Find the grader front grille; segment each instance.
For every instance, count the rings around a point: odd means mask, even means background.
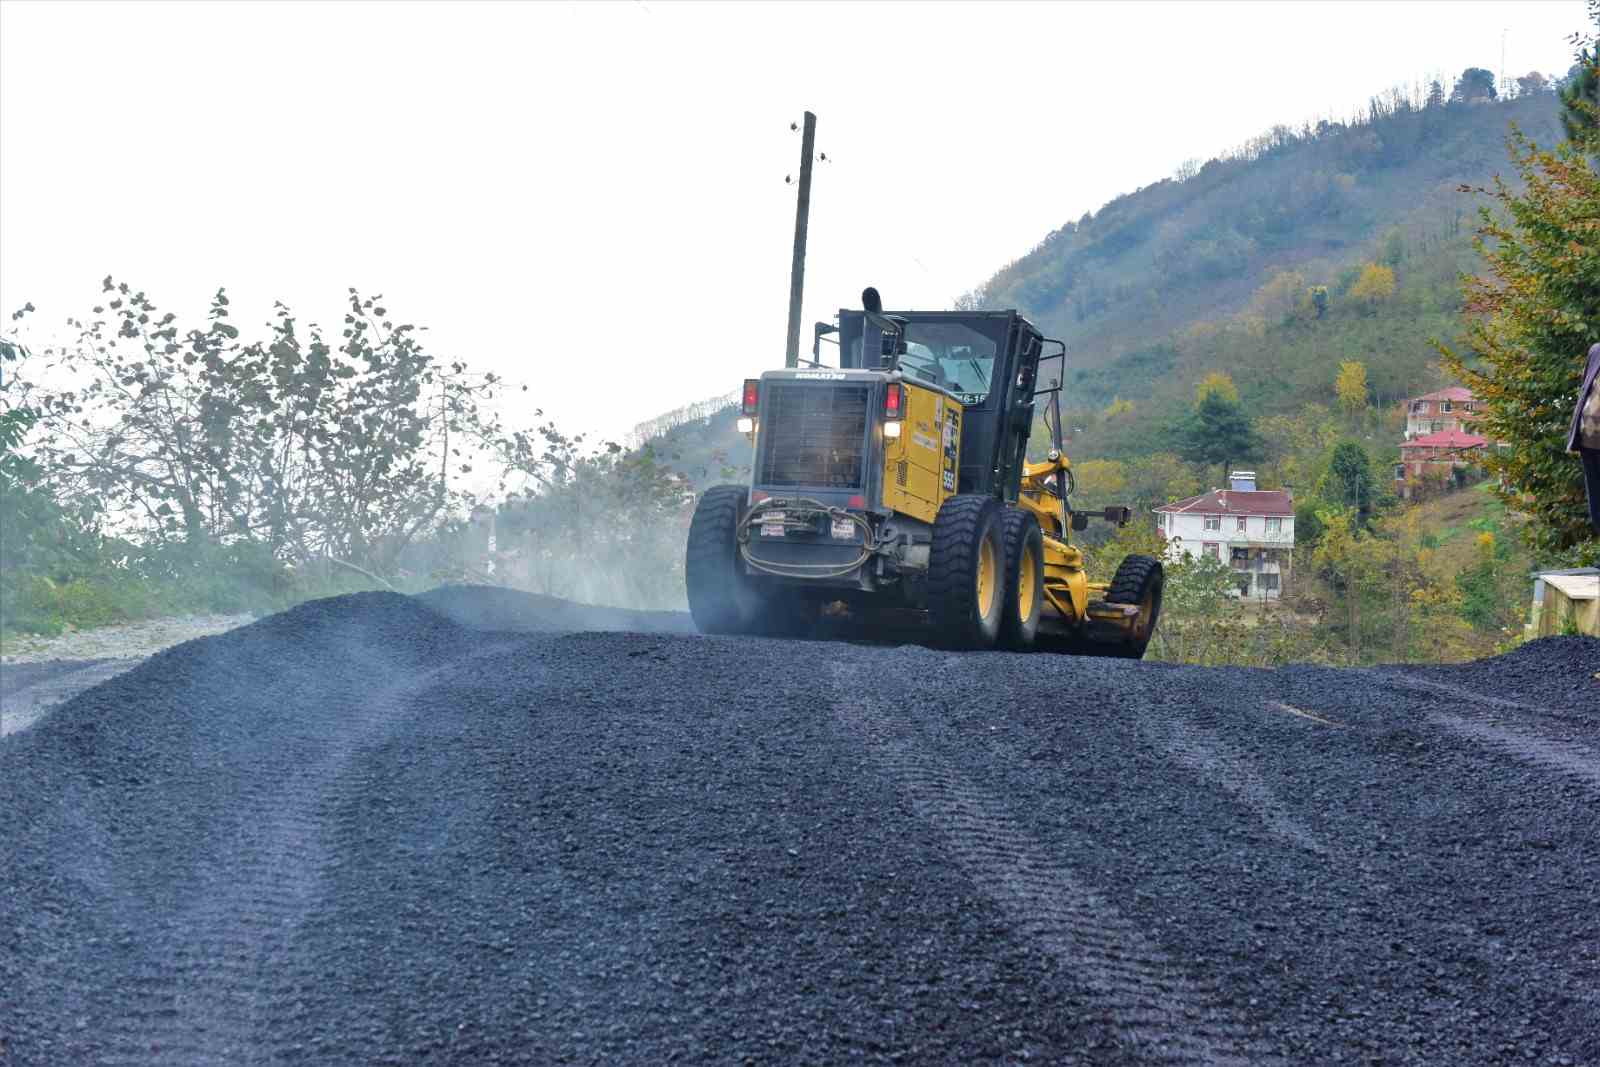
[[[863,485],[870,386],[799,383],[768,383],[756,485],[773,487],[824,487],[834,489],[861,489]]]

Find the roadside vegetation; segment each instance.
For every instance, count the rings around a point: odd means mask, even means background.
[[[587,575],[606,574],[606,597],[638,607],[675,607],[681,603],[681,539],[674,528],[688,521],[684,492],[648,446],[632,450],[563,433],[531,404],[528,425],[510,425],[489,412],[508,384],[435,354],[380,299],[351,292],[338,338],[303,327],[283,305],[265,333],[249,338],[231,323],[228,295],[218,291],[202,324],[181,324],[143,291],[107,277],[101,304],[66,322],[68,340],[31,344],[32,305],[15,312],[0,346],[0,631],[44,633],[176,613],[270,611],[312,597],[365,588],[419,589],[445,580],[488,581],[473,514],[515,500],[522,570],[565,594]]]
[[[1596,179],[1595,42],[1578,39],[1578,63],[1564,79],[1529,74],[1501,93],[1484,70],[1375,98],[1361,117],[1282,128],[1068,224],[959,302],[964,306],[1017,306],[1070,344],[1067,432],[1082,507],[1129,503],[1139,518],[1121,531],[1092,527],[1086,538],[1101,578],[1129,551],[1159,551],[1150,509],[1224,484],[1229,467],[1252,466],[1264,488],[1294,487],[1297,535],[1290,592],[1281,602],[1238,602],[1227,565],[1208,559],[1174,564],[1153,658],[1199,663],[1439,661],[1475,657],[1516,643],[1533,566],[1597,561],[1600,545],[1585,532],[1579,470],[1560,447],[1587,347],[1600,337],[1600,179]],[[136,288],[107,277],[103,302],[43,344],[30,344],[39,312],[24,306],[0,338],[0,631],[45,633],[172,613],[263,611],[353,588],[419,589],[444,581],[496,581],[588,602],[649,609],[682,607],[682,544],[694,492],[748,475],[748,448],[723,397],[685,406],[639,427],[627,446],[565,434],[527,400],[528,421],[511,426],[493,413],[525,391],[427,349],[417,328],[353,289],[338,337],[302,326],[285,306],[263,334],[242,336],[219,290],[203,323],[182,325]],[[1397,500],[1392,472],[1404,426],[1399,402],[1457,378],[1486,403],[1485,430],[1512,447],[1489,455],[1486,473],[1410,486],[1416,505]],[[497,512],[498,544],[489,553],[482,516]]]

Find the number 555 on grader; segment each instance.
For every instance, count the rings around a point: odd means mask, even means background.
[[[1093,516],[1122,524],[1131,518],[1126,506],[1092,514],[1072,509],[1072,465],[1062,451],[1060,394],[1065,345],[1047,338],[1015,311],[885,313],[875,290],[867,289],[861,310],[840,310],[837,327],[818,323],[811,364],[744,381],[740,426],[755,444],[750,485],[719,485],[703,493],[691,521],[686,558],[687,593],[693,620],[703,633],[793,635],[810,632],[826,606],[843,605],[869,632],[918,625],[931,643],[966,649],[1048,650],[1134,658],[1143,656],[1160,614],[1164,577],[1160,561],[1142,554],[1125,557],[1109,584],[1088,581],[1082,552],[1070,540]],[[1052,446],[1042,462],[1028,462],[1027,447],[1041,397]],[[838,367],[821,365],[821,340],[837,332]],[[1056,372],[1041,387],[1041,366]]]

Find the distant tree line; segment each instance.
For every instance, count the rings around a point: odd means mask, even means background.
[[[453,547],[472,508],[517,492],[527,524],[545,535],[523,547],[561,560],[567,574],[586,567],[650,573],[653,607],[677,603],[670,581],[682,547],[658,531],[686,514],[680,489],[648,448],[630,450],[564,433],[531,405],[525,422],[508,423],[497,412],[507,387],[501,378],[436,354],[378,298],[350,291],[337,335],[304,324],[280,303],[264,333],[247,337],[232,323],[229,296],[219,289],[199,325],[183,325],[142,290],[107,277],[101,302],[85,317],[66,320],[68,340],[30,346],[24,332],[31,305],[15,313],[0,342],[0,597],[13,622],[23,601],[48,599],[75,580],[181,582],[226,572],[267,586],[337,566],[384,582],[403,574],[441,574],[460,569]],[[612,530],[605,542],[629,541],[635,550],[608,557],[596,530]],[[656,531],[647,554],[627,529],[631,523]],[[575,528],[571,518],[584,505],[589,524]]]

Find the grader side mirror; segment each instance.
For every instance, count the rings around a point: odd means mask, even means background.
[[[1103,517],[1105,521],[1112,522],[1119,526],[1124,526],[1131,520],[1132,512],[1128,506],[1111,506],[1104,508]]]
[[[1090,516],[1086,513],[1074,512],[1071,516],[1071,528],[1075,531],[1082,531],[1088,528]]]

